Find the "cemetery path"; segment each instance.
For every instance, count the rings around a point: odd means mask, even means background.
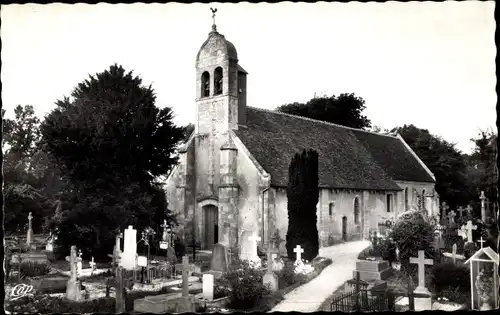
[[[352,272],[355,268],[357,257],[359,253],[370,245],[369,241],[365,240],[340,244],[328,247],[320,248],[319,252],[319,256],[332,259],[332,264],[324,269],[315,279],[299,287],[285,295],[283,300],[269,312],[288,312],[292,311],[303,312],[315,312],[327,298],[343,284],[348,280],[352,278]]]

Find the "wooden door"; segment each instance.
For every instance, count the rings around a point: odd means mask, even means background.
[[[212,249],[214,244],[218,243],[218,209],[214,206],[211,205],[204,207],[205,217],[205,249]]]
[[[347,241],[347,218],[348,217],[344,216],[342,218],[342,239],[345,241]]]

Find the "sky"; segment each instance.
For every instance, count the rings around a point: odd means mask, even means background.
[[[6,5],[1,8],[2,67],[1,71],[3,108],[7,109],[7,117],[12,118],[15,105],[31,104],[40,118],[55,108],[55,101],[69,95],[73,88],[92,74],[104,71],[115,62],[142,78],[144,84],[151,84],[157,94],[157,107],[173,107],[175,123],[184,125],[195,120],[195,56],[211,30],[212,20],[211,7],[217,7],[216,22],[218,31],[234,44],[238,52],[239,64],[248,72],[247,97],[249,106],[271,109],[286,103],[306,102],[316,95],[354,93],[366,101],[365,115],[376,125],[388,129],[406,124],[413,124],[454,143],[463,153],[470,153],[472,148],[471,138],[476,136],[481,128],[496,130],[496,95],[494,2],[389,2],[381,3],[297,3],[177,4],[48,4]]]

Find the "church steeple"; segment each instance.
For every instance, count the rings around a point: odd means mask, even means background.
[[[238,129],[238,124],[245,124],[246,119],[246,72],[242,67],[238,65],[238,58],[235,46],[217,31],[217,27],[215,23],[215,15],[217,9],[211,8],[213,22],[211,31],[197,54],[196,65],[197,78],[196,91],[197,115],[196,119],[195,130],[195,134],[212,134],[223,133],[230,129],[234,130]]]

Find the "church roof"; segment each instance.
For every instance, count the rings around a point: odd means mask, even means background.
[[[288,183],[288,168],[293,155],[309,148],[316,150],[319,155],[319,187],[354,189],[385,190],[402,190],[393,180],[405,180],[435,182],[397,137],[377,134],[297,116],[257,108],[247,107],[247,119],[246,126],[242,126],[235,132],[249,151],[266,171],[271,174],[271,185],[275,186],[286,187]]]

